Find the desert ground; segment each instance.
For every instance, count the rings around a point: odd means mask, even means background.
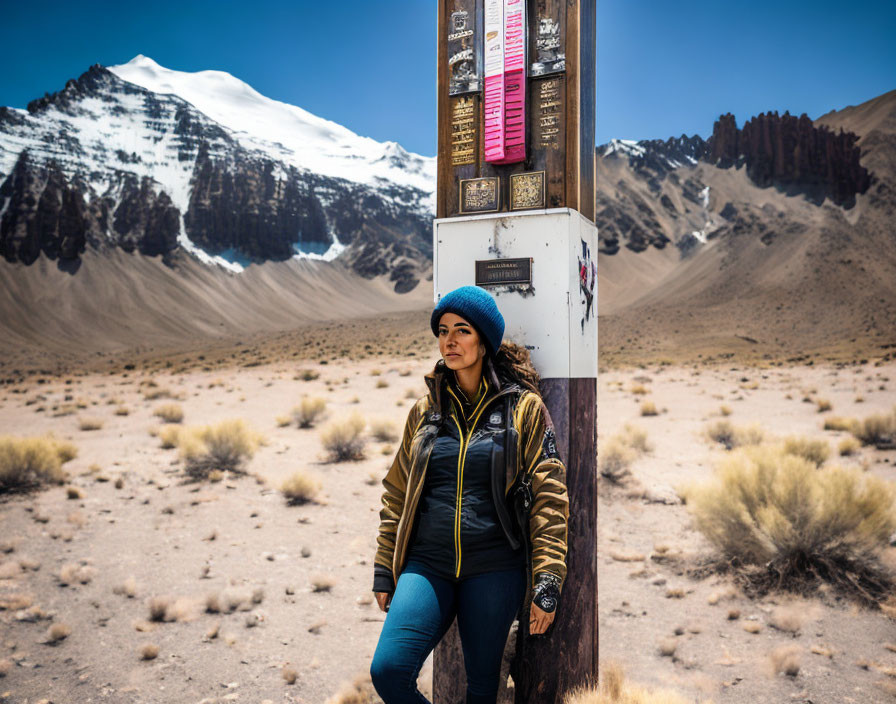
[[[78,456],[64,464],[66,482],[32,492],[5,494],[0,501],[0,702],[373,702],[367,673],[384,618],[370,592],[382,484],[407,412],[425,388],[422,377],[438,357],[423,312],[390,317],[390,335],[370,322],[315,326],[302,332],[165,355],[137,351],[103,357],[67,370],[3,368],[0,407],[2,435],[54,437],[75,444]],[[896,362],[868,360],[851,363],[782,364],[678,363],[602,366],[598,381],[599,446],[614,441],[628,423],[645,432],[649,449],[633,458],[622,482],[600,481],[598,546],[600,661],[621,663],[631,682],[668,688],[695,702],[892,702],[896,685],[896,621],[827,589],[812,596],[747,597],[723,576],[689,577],[689,569],[712,551],[679,497],[682,485],[708,480],[725,449],[705,437],[705,428],[723,418],[736,426],[760,425],[767,437],[797,436],[822,440],[831,447],[831,460],[888,480],[896,479],[896,451],[863,447],[841,458],[837,447],[849,433],[822,429],[826,418],[889,412],[895,402]],[[238,474],[214,474],[203,482],[188,481],[178,449],[161,447],[166,428],[213,424],[238,418],[264,439]],[[364,459],[330,462],[321,439],[328,426],[356,413],[366,422]],[[298,471],[320,483],[311,501],[291,505],[280,487]],[[308,428],[298,428],[291,413],[304,399],[323,399],[325,414]],[[165,423],[155,412],[173,403],[183,410],[181,423]],[[428,660],[418,683],[428,695],[432,674]],[[896,548],[881,558],[896,569]],[[641,415],[645,403],[654,403],[656,415]]]

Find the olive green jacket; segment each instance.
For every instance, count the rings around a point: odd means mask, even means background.
[[[501,383],[491,363],[487,363],[482,370],[489,382],[484,396],[477,405],[466,440],[485,423],[490,408],[494,411],[507,395],[511,396],[513,425],[518,434],[514,465],[508,468],[513,474],[512,478],[500,476],[506,511],[498,510],[499,514],[512,515],[511,492],[524,472],[530,478],[533,501],[529,513],[530,577],[532,590],[541,580],[551,580],[560,590],[566,576],[567,537],[569,508],[564,465],[558,456],[550,416],[540,396],[513,383]],[[384,487],[374,568],[377,575],[391,574],[393,588],[405,565],[418,502],[422,493],[428,461],[439,428],[438,417],[442,410],[454,414],[454,403],[442,403],[446,388],[446,374],[451,374],[441,359],[425,378],[429,391],[409,412],[400,447],[382,483]],[[461,454],[466,449],[462,441]]]

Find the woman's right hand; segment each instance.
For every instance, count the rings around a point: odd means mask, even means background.
[[[378,605],[381,611],[387,612],[391,601],[392,592],[374,592]]]

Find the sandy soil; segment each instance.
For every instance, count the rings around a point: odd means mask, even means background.
[[[69,499],[66,486],[4,498],[0,508],[0,592],[0,659],[10,662],[0,690],[10,702],[325,702],[356,676],[366,676],[384,618],[370,595],[381,484],[396,443],[369,441],[364,461],[327,464],[320,440],[321,427],[356,410],[369,421],[386,419],[399,429],[436,355],[416,347],[415,356],[263,362],[203,370],[196,360],[182,369],[131,369],[69,377],[34,376],[0,388],[0,426],[5,434],[30,435],[51,431],[78,444],[79,457],[65,465],[82,497]],[[676,688],[700,702],[888,702],[879,667],[896,666],[896,654],[884,646],[896,641],[896,626],[882,615],[827,596],[791,605],[784,596],[755,601],[727,593],[720,579],[688,580],[675,560],[662,560],[657,545],[687,562],[709,551],[673,491],[680,482],[707,478],[720,451],[701,438],[701,431],[728,404],[734,424],[761,423],[767,432],[828,438],[833,450],[842,434],[822,431],[823,414],[803,397],[828,398],[836,415],[859,417],[891,408],[896,364],[755,369],[669,366],[605,371],[599,378],[599,429],[602,442],[631,421],[647,431],[654,450],[634,463],[629,488],[603,487],[599,507],[600,658],[621,661],[633,681]],[[152,410],[173,399],[146,400],[145,393],[167,387],[184,409],[186,426],[240,417],[268,438],[246,467],[250,474],[213,483],[185,484],[176,450],[164,449],[149,430],[160,425]],[[289,507],[277,487],[297,469],[315,475],[324,486],[317,502]],[[325,398],[329,417],[312,430],[277,426],[304,395]],[[768,674],[769,654],[781,644],[800,648],[801,665],[797,677]],[[850,463],[867,464],[867,471],[894,480],[896,453],[863,449]],[[179,601],[171,622],[149,623],[148,601],[155,596]],[[225,614],[205,612],[206,596],[244,597],[243,610]],[[640,418],[641,396],[630,392],[641,383],[662,413]],[[48,627],[67,623],[72,634],[55,645],[45,644]],[[772,627],[783,607],[800,626],[794,634]],[[677,639],[674,658],[659,654],[658,645],[669,636]],[[79,430],[80,418],[101,418],[100,430]],[[69,586],[60,585],[59,574],[83,567]],[[142,661],[140,647],[158,645],[157,658]],[[136,596],[114,593],[132,577]],[[427,662],[419,682],[426,693],[432,673]],[[283,667],[295,668],[296,683],[286,684]],[[319,378],[303,382],[300,370],[319,371]],[[53,416],[67,404],[79,404],[70,415]],[[760,624],[756,635],[743,630],[747,620]],[[682,598],[666,598],[669,587],[681,587]],[[314,591],[313,582],[329,581],[330,590]],[[715,605],[707,603],[714,591],[723,595]]]

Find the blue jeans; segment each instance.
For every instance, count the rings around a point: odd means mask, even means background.
[[[463,652],[467,683],[466,704],[494,704],[497,696],[502,658],[510,627],[525,597],[527,574],[525,566],[516,569],[484,573],[456,581],[438,576],[421,563],[409,560],[398,580],[370,668],[371,679],[377,692],[386,704],[430,704],[416,687],[416,680],[423,663],[450,627],[456,615]]]

